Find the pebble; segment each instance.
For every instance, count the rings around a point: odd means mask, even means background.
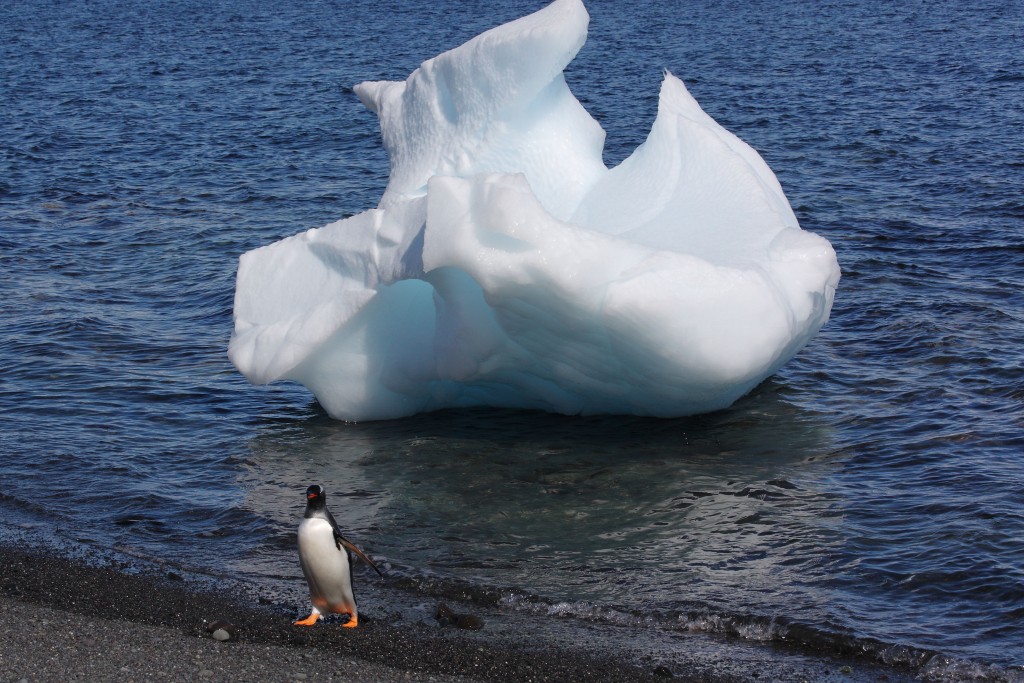
[[[213,639],[223,642],[236,639],[236,628],[229,622],[222,620],[218,620],[206,626],[206,631],[210,633]]]
[[[435,617],[442,626],[453,625],[458,628],[470,630],[479,630],[483,628],[485,622],[477,616],[470,614],[457,614],[449,607],[444,603],[440,603],[435,612]]]

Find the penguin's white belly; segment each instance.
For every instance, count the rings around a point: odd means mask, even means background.
[[[298,544],[300,563],[309,587],[312,604],[323,612],[356,613],[356,606],[351,584],[350,567],[346,550],[337,548],[330,523],[326,519],[307,518],[300,523],[298,531]]]

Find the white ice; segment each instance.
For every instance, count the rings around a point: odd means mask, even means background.
[[[781,367],[815,335],[828,318],[840,273],[834,250],[825,239],[801,229],[776,178],[759,154],[704,113],[679,79],[666,72],[655,122],[646,142],[610,171],[602,162],[604,132],[569,91],[561,73],[585,41],[589,17],[580,0],[558,0],[532,15],[493,29],[420,65],[404,82],[364,82],[355,87],[360,100],[377,115],[391,163],[390,181],[377,208],[246,253],[240,258],[229,357],[254,384],[289,379],[306,385],[332,417],[349,420],[387,419],[449,407],[482,405],[539,409],[569,414],[599,413],[680,416],[725,408]]]

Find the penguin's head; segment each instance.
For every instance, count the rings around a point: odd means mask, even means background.
[[[326,501],[326,493],[322,486],[318,484],[313,484],[308,487],[306,491],[306,496],[307,506],[314,509],[324,508]]]

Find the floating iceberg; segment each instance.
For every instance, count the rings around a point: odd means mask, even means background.
[[[286,379],[303,383],[334,418],[353,420],[387,419],[449,407],[482,405],[539,409],[569,414],[607,413],[678,416],[725,408],[787,362],[827,322],[840,272],[830,243],[800,228],[776,177],[756,152],[705,114],[678,78],[665,73],[656,120],[647,140],[617,167],[608,170],[602,162],[604,131],[572,95],[561,73],[584,43],[589,17],[580,0],[558,0],[531,15],[483,33],[461,46],[425,62],[403,82],[364,82],[354,88],[362,103],[377,114],[392,167],[389,183],[377,208],[249,252],[240,258],[229,357],[254,384]]]

